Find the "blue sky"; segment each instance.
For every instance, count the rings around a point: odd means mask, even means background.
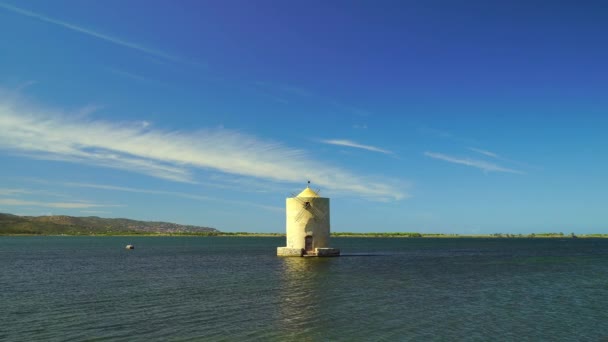
[[[302,189],[308,180],[332,201],[331,222],[334,232],[410,231],[452,233],[519,233],[544,232],[607,233],[608,189],[608,65],[608,12],[602,2],[548,1],[318,1],[296,2],[262,1],[0,1],[0,211],[25,215],[62,214],[81,216],[123,217],[211,226],[226,231],[283,232],[285,197]]]

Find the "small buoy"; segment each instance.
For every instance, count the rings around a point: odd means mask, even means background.
[[[128,244],[130,245],[125,245],[127,246],[124,248],[129,249],[131,250],[134,249],[134,245]]]

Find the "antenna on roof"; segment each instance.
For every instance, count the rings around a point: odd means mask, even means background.
[[[313,189],[314,192],[318,194],[320,193],[320,189],[318,187],[317,189]],[[307,188],[310,188],[310,185],[311,181],[309,180],[307,181],[308,185],[307,183]]]

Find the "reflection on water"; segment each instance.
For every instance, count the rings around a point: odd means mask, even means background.
[[[327,305],[324,300],[326,295],[326,291],[324,279],[330,271],[331,260],[320,258],[288,258],[281,258],[280,288],[279,293],[280,328],[287,338],[297,336],[298,340],[313,340],[314,335],[317,331],[316,321],[320,319],[319,314],[323,305]]]
[[[186,340],[197,341],[400,341],[404,340],[429,341],[495,340],[602,341],[608,337],[606,285],[608,281],[608,239],[572,239],[565,241],[550,239],[335,239],[344,252],[340,258],[279,258],[274,253],[283,240],[271,238],[198,238],[130,237],[127,243],[122,237],[0,237],[0,341],[77,341],[94,339],[128,341]],[[124,245],[131,242],[139,247],[134,251],[125,251]]]

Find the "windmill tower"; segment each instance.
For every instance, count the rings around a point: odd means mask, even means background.
[[[330,231],[330,211],[329,198],[320,197],[318,193],[307,186],[304,190],[297,195],[286,199],[286,247],[277,247],[277,256],[339,256],[341,250],[329,247]]]

